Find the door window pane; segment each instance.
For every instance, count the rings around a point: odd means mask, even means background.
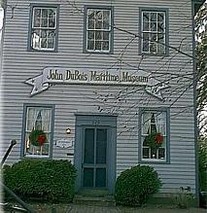
[[[86,187],[93,187],[94,177],[94,169],[92,168],[84,168],[83,175],[83,186]]]
[[[96,187],[106,187],[106,168],[100,168],[96,169],[96,185],[95,183]]]
[[[107,142],[107,129],[97,129],[96,147],[96,163],[99,164],[105,164],[106,162],[106,158]]]
[[[94,129],[85,129],[85,139],[84,154],[84,163],[94,163]]]

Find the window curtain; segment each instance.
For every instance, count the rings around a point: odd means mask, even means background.
[[[27,131],[31,131],[35,128],[35,124],[39,113],[40,111],[39,109],[35,108],[29,108],[28,112],[27,121],[27,126],[26,124],[27,128]]]
[[[143,122],[142,125],[142,131],[143,129],[142,134],[146,135],[144,134],[149,134],[151,122],[151,113],[145,113],[147,112],[143,113],[142,122]]]
[[[50,123],[51,115],[51,110],[49,109],[45,109],[43,110],[42,111],[42,129],[46,132],[50,132],[50,125],[51,121]]]
[[[161,112],[159,113],[157,113],[155,117],[155,121],[157,129],[157,132],[159,132],[163,134],[163,135],[167,134],[165,132],[165,113]]]

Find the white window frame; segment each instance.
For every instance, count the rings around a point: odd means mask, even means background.
[[[57,32],[58,28],[57,24],[58,20],[58,7],[56,6],[44,6],[38,5],[36,6],[32,6],[31,17],[31,21],[30,40],[30,48],[31,50],[40,51],[55,51],[57,48]],[[48,10],[46,11],[53,10],[54,14],[54,26],[48,26],[50,25],[49,12],[47,15],[47,22],[46,26],[42,26],[43,18],[42,14],[43,10]],[[40,21],[40,26],[35,26],[34,21],[35,23],[35,10],[40,10],[40,18],[39,23]],[[53,35],[52,39],[53,41],[53,45],[52,47],[48,47],[50,38],[49,39],[50,34],[53,30]],[[47,44],[45,48],[42,44],[42,42],[44,39]],[[46,37],[42,37],[44,30],[45,32]],[[39,35],[37,32],[35,35],[34,31],[39,31]]]
[[[169,140],[169,126],[168,117],[167,119],[168,114],[167,110],[141,110],[140,121],[140,145],[141,143],[140,150],[141,161],[144,162],[161,162],[165,163],[168,162],[169,158],[169,152],[168,148]],[[152,132],[151,131],[152,125],[155,125],[157,130],[157,132],[161,133],[164,139],[162,144],[156,151],[156,153],[154,157],[151,155],[153,154],[152,149],[148,146],[144,145],[144,140],[147,135]],[[156,120],[158,121],[154,122],[151,122],[151,120],[146,121],[150,123],[146,124],[148,125],[147,132],[144,129],[146,122],[144,119],[144,115],[145,113],[150,115],[154,114],[156,116],[157,114]],[[143,155],[144,149],[148,149],[149,151],[149,157],[144,157]],[[159,151],[163,150],[164,148],[164,158],[159,157]],[[159,117],[161,118],[158,118],[159,115],[164,115]],[[161,119],[163,116],[163,120]],[[151,119],[150,116],[149,119]]]
[[[51,157],[52,142],[53,134],[53,127],[52,123],[53,117],[53,107],[45,106],[32,106],[28,105],[30,106],[25,106],[24,113],[25,113],[24,117],[24,123],[23,146],[24,147],[23,151],[23,155],[24,157],[37,158],[47,158]],[[39,115],[43,116],[44,110],[48,110],[46,111],[50,114],[49,115],[43,117],[45,117],[45,122],[43,118],[42,121],[43,122],[41,130],[43,130],[46,135],[47,139],[47,143],[46,141],[43,146],[38,146],[36,147],[30,144],[29,137],[29,135],[33,129],[36,129],[37,120],[38,116]],[[29,117],[29,111],[31,110],[34,109],[34,111],[32,115],[30,114],[31,117]]]
[[[112,8],[102,7],[104,8],[94,7],[87,7],[86,9],[85,20],[86,18],[85,25],[86,25],[85,28],[85,51],[91,53],[109,53],[113,50],[111,49],[112,47]],[[92,10],[95,12],[93,13],[97,13],[98,11],[102,13],[102,28],[97,28],[95,27],[96,21],[98,19],[94,20],[94,28],[89,28],[89,11]],[[103,13],[107,11],[109,13],[108,20],[109,21],[108,25],[108,29],[104,28],[103,26],[104,22],[103,17]],[[89,32],[92,32],[93,36],[93,39],[91,39],[91,42],[93,42],[93,49],[88,48],[89,46]],[[104,41],[107,42],[108,40],[108,49],[104,49]],[[108,39],[106,40],[104,40],[104,36],[103,35],[104,33],[108,33]],[[96,42],[99,42],[100,44],[100,49],[97,49],[96,46]],[[101,38],[99,39],[94,38],[100,33]]]
[[[167,25],[166,27],[167,22],[166,21],[167,15],[166,11],[150,10],[144,9],[142,10],[141,11],[141,53],[143,54],[160,55],[164,55],[166,54],[167,36]],[[148,13],[150,18],[152,14],[153,14],[156,16],[155,27],[155,29],[153,29],[151,19],[147,22],[145,23],[148,23],[148,30],[146,29],[144,29],[144,14],[147,13]],[[144,50],[144,43],[145,35],[147,35],[148,33],[149,40],[148,38],[149,43],[148,50]],[[163,16],[163,23],[162,21],[163,27],[163,31],[160,31],[159,28],[159,19],[159,14],[162,14]],[[163,36],[163,40],[164,41],[160,42],[159,37],[160,35]],[[156,38],[153,42],[153,39],[151,38],[155,38],[156,36]],[[155,48],[153,51],[153,47],[155,47]]]

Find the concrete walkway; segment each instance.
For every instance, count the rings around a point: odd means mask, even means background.
[[[139,208],[121,207],[108,207],[94,206],[80,205],[76,205],[72,204],[67,208],[66,212],[68,213],[205,213],[207,212],[206,209],[198,208],[183,209],[169,208],[159,207],[161,208]],[[57,212],[57,213],[61,213],[61,212]],[[64,212],[62,212],[62,213],[66,213]]]

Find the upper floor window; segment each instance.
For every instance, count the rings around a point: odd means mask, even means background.
[[[161,11],[145,10],[141,10],[141,53],[146,54],[158,55],[162,55],[166,54],[167,46],[167,32],[166,11]]]
[[[113,29],[112,16],[112,11],[111,7],[101,8],[96,8],[86,7],[85,10],[85,45],[84,49],[86,52],[95,53],[108,53],[112,52],[112,33]]]
[[[50,156],[52,141],[52,123],[53,109],[52,107],[34,106],[26,106],[25,111],[25,119],[24,146],[23,156],[36,157],[48,157]]]
[[[57,47],[57,27],[58,7],[56,6],[32,6],[31,11],[31,20],[30,41],[30,49],[40,51],[55,51]]]
[[[167,111],[165,110],[156,110],[158,111],[150,110],[143,110],[141,114],[141,147],[142,153],[141,151],[142,160],[153,161],[158,161],[162,162],[162,161],[166,162],[167,160],[168,155],[167,151],[168,143],[168,139],[169,135],[167,125]]]

